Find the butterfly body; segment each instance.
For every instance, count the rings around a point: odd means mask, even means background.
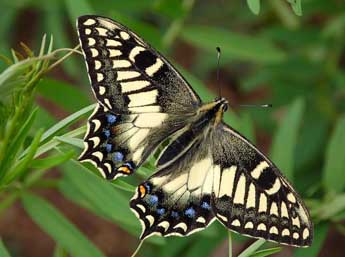
[[[88,130],[84,138],[85,148],[79,160],[93,163],[105,178],[110,179],[133,174],[157,148],[169,139],[169,142],[161,152],[156,162],[156,172],[139,186],[129,205],[142,224],[142,239],[157,234],[164,236],[176,235],[185,236],[205,228],[215,220],[234,231],[251,236],[295,246],[307,246],[311,244],[313,236],[313,227],[307,210],[302,200],[276,166],[242,135],[223,122],[223,115],[229,106],[225,98],[217,98],[212,102],[204,104],[188,83],[163,56],[126,27],[108,18],[90,15],[86,15],[78,18],[78,27],[79,37],[86,62],[93,91],[98,101],[98,105],[88,121]]]

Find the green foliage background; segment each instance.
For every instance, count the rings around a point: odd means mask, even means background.
[[[268,152],[270,157],[290,180],[308,205],[315,225],[315,238],[312,247],[305,249],[284,250],[287,256],[320,256],[325,253],[334,256],[339,250],[324,243],[330,232],[344,242],[345,196],[345,50],[345,9],[342,1],[304,0],[267,0],[227,1],[161,0],[121,1],[89,0],[40,1],[30,0],[0,0],[0,50],[4,60],[0,65],[0,215],[4,215],[15,202],[21,203],[29,216],[56,244],[54,256],[93,257],[105,256],[62,212],[38,193],[37,189],[52,188],[60,192],[68,199],[98,216],[115,224],[134,237],[140,234],[140,223],[129,210],[128,203],[138,182],[153,172],[152,161],[147,162],[134,177],[110,183],[102,179],[91,165],[82,165],[75,160],[83,147],[81,139],[85,132],[85,120],[95,106],[82,57],[77,54],[68,57],[68,48],[73,48],[78,44],[74,22],[80,14],[97,14],[110,17],[128,26],[173,61],[205,101],[212,100],[214,95],[210,89],[215,87],[216,58],[215,47],[220,46],[222,50],[220,86],[231,103],[273,103],[273,109],[236,109],[229,112],[224,119],[261,147],[270,145]],[[185,238],[150,238],[141,249],[140,255],[165,257],[182,256],[209,256],[227,237],[227,231],[217,223],[204,231]],[[259,252],[255,252],[263,242],[259,241],[240,256],[264,256],[282,250],[267,242]],[[26,256],[12,247],[6,247],[6,237],[0,244],[0,256]],[[249,239],[235,234],[233,244],[247,245]],[[47,176],[53,167],[58,167],[62,175],[58,178]],[[129,253],[136,245],[128,244]],[[30,46],[19,46],[19,40]],[[23,17],[35,17],[26,21]]]

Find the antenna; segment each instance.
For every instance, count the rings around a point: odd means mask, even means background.
[[[216,74],[217,78],[217,81],[219,93],[219,98],[221,98],[221,87],[219,83],[219,67],[220,61],[221,51],[220,47],[217,46],[216,48],[217,54],[217,76]]]
[[[258,108],[256,107],[261,108],[271,108],[272,106],[272,104],[240,104],[242,105],[238,105],[238,107],[254,107]]]
[[[219,46],[216,47],[217,55],[217,71],[216,75],[219,93],[218,97],[221,98],[221,87],[219,83],[219,76],[220,64],[221,50]],[[272,106],[272,104],[243,104],[239,105],[236,106],[240,107],[247,107],[264,108],[271,108]]]

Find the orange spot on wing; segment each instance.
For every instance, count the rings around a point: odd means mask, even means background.
[[[140,185],[139,188],[140,196],[143,197],[145,196],[146,192],[146,188],[142,185]]]
[[[126,166],[120,166],[122,167],[118,168],[118,172],[119,171],[126,174],[130,174],[132,171]]]

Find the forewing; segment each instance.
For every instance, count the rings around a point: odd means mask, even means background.
[[[225,124],[220,126],[213,132],[213,157],[215,164],[220,166],[219,187],[214,189],[213,196],[213,208],[217,218],[227,227],[234,231],[244,234],[277,242],[295,246],[310,246],[313,236],[313,227],[307,210],[302,200],[294,190],[286,179],[274,164],[243,137]]]
[[[182,114],[189,113],[193,113],[200,104],[200,99],[184,79],[169,63],[164,57],[146,43],[137,35],[124,26],[108,18],[98,16],[86,15],[78,18],[77,24],[80,41],[87,65],[89,76],[95,96],[102,105],[116,113],[144,113],[149,112],[178,113]]]
[[[158,52],[153,49],[138,36],[119,23],[105,17],[87,15],[78,18],[78,31],[82,50],[84,54],[93,91],[99,103],[93,115],[88,120],[88,131],[85,137],[86,148],[80,157],[80,161],[91,161],[107,179],[112,179],[118,176],[132,174],[136,168],[140,166],[162,141],[186,125],[196,112],[197,108],[200,104],[200,99],[182,77]]]
[[[211,209],[212,183],[210,183],[213,166],[212,161],[212,156],[208,148],[204,148],[205,144],[200,140],[196,140],[186,153],[182,155],[175,161],[164,167],[139,186],[135,195],[130,202],[130,206],[140,220],[143,228],[141,239],[145,238],[154,234],[158,234],[164,236],[174,235],[185,236],[202,229],[209,225],[215,218]]]
[[[177,117],[172,114],[160,113],[122,114],[118,114],[111,111],[100,104],[98,104],[95,110],[88,120],[87,131],[84,140],[85,148],[79,159],[81,161],[86,161],[90,162],[96,166],[104,177],[108,179],[114,179],[120,176],[126,176],[132,174],[147,158],[164,139],[178,130],[183,127],[186,121],[184,117]]]

